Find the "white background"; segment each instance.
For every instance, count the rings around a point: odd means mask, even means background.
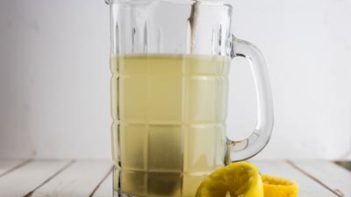
[[[109,46],[109,26],[108,8],[102,0],[66,0],[58,1],[36,0],[27,1],[13,0],[0,0],[0,158],[110,158],[109,70],[108,66]],[[233,27],[237,36],[255,43],[263,52],[267,61],[272,86],[275,110],[275,126],[270,144],[257,158],[263,159],[310,158],[339,159],[350,158],[351,146],[351,0],[235,0]],[[255,120],[254,92],[249,70],[245,61],[238,59],[231,69],[232,83],[230,97],[228,124],[233,138],[243,138],[254,128]]]

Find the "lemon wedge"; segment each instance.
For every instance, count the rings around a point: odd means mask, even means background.
[[[297,183],[284,178],[277,177],[266,175],[262,175],[263,184],[264,188],[264,196],[267,197],[297,197],[299,188]]]
[[[200,185],[196,193],[196,197],[227,197],[229,193],[231,197],[264,197],[263,185],[262,180],[257,168],[252,164],[248,162],[237,162],[224,167],[222,167],[216,170],[207,177],[204,180]]]

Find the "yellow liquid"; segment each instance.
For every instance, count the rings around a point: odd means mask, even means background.
[[[203,178],[216,168],[225,165],[226,150],[225,137],[226,104],[228,81],[227,77],[229,62],[228,58],[217,56],[188,56],[151,55],[147,56],[124,56],[112,57],[111,68],[113,76],[111,82],[112,91],[113,141],[113,156],[116,167],[114,175],[115,183],[114,190],[138,196],[184,196],[191,197],[195,196],[196,190]]]

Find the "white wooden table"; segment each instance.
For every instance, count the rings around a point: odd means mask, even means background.
[[[24,196],[41,197],[55,196],[64,197],[112,197],[112,163],[108,161],[66,161],[44,160],[10,160],[0,160],[0,197],[20,197]],[[300,187],[299,197],[351,197],[351,172],[331,162],[325,161],[253,161],[258,167],[262,173],[284,177],[295,180],[299,183]]]

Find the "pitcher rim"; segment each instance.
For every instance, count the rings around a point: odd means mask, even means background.
[[[213,6],[223,6],[232,8],[234,3],[234,0],[104,0],[107,5],[118,4],[138,5],[142,5],[149,4],[153,2],[167,2],[177,4],[192,4],[196,3]]]

